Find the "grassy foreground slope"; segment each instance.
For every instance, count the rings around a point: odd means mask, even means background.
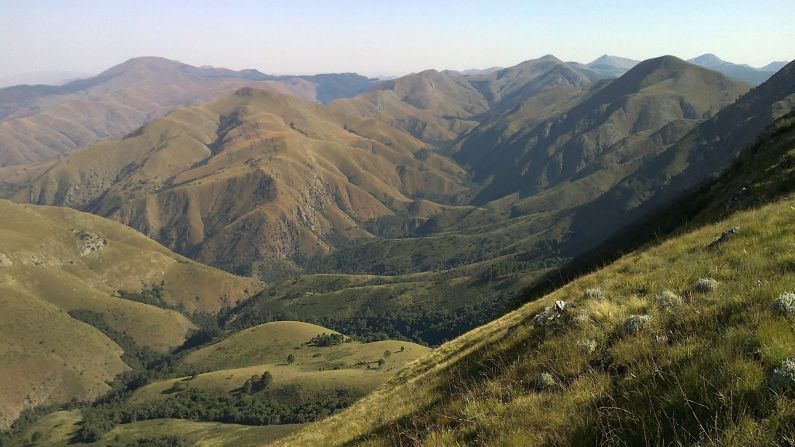
[[[443,445],[468,444],[511,445],[591,445],[604,442],[630,445],[647,444],[654,438],[663,442],[768,445],[795,429],[794,399],[770,391],[774,371],[785,359],[795,357],[795,325],[771,309],[772,300],[795,288],[795,244],[790,236],[795,230],[795,202],[790,199],[739,215],[624,258],[610,266],[440,347],[345,413],[314,425],[285,441],[283,445],[327,445],[349,443],[367,445]],[[557,300],[566,300],[568,309],[558,324],[548,327],[535,327],[530,320]],[[713,251],[703,248],[726,228],[738,225],[741,233]],[[714,289],[697,286],[701,277],[718,281]],[[632,321],[640,322],[636,333]],[[597,287],[602,293],[587,293]]]
[[[795,289],[795,201],[792,196],[793,127],[781,121],[768,138],[750,151],[723,177],[696,196],[707,221],[724,214],[736,200],[727,203],[739,181],[748,188],[740,207],[754,207],[625,257],[503,317],[447,343],[402,371],[396,378],[342,414],[310,426],[279,443],[283,445],[658,445],[681,444],[718,445],[792,445],[795,428],[795,373],[786,373],[785,360],[795,357],[795,323],[772,305],[780,296]],[[568,303],[557,322],[536,327],[531,319],[560,299]],[[731,226],[740,231],[712,250],[705,247]]]
[[[5,426],[14,420],[21,410],[35,405],[93,398],[108,389],[107,383],[118,373],[129,368],[122,360],[123,349],[97,328],[83,322],[75,315],[91,315],[102,322],[103,328],[125,336],[137,345],[161,352],[181,344],[194,323],[177,311],[120,298],[118,290],[137,291],[150,284],[163,285],[161,295],[165,307],[207,312],[217,311],[226,302],[230,305],[261,288],[258,282],[238,277],[199,264],[177,255],[133,230],[106,219],[68,209],[14,204],[0,200],[0,426]]]

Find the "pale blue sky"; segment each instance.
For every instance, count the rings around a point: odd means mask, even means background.
[[[236,69],[255,68],[268,73],[307,73],[353,71],[371,75],[407,73],[428,68],[461,69],[509,65],[551,53],[562,59],[586,62],[606,53],[639,59],[671,54],[687,59],[711,51],[726,60],[760,66],[774,60],[795,59],[795,0],[645,1],[636,0],[456,1],[362,1],[174,0],[168,1],[130,0],[0,0],[0,77],[36,71],[64,71],[97,72],[132,57],[148,55],[163,56],[196,65],[222,66]]]

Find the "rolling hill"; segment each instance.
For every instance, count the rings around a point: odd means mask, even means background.
[[[0,206],[0,299],[3,310],[0,314],[0,391],[0,425],[7,426],[23,409],[37,405],[91,399],[106,391],[113,376],[129,368],[122,348],[117,343],[119,336],[129,341],[129,346],[138,346],[161,352],[180,345],[194,325],[186,316],[196,312],[216,312],[258,291],[262,286],[256,281],[237,277],[199,264],[177,255],[133,230],[106,219],[68,209],[15,204],[2,199]],[[136,301],[135,291],[157,287],[160,306]]]
[[[343,340],[344,336],[323,327],[294,321],[282,321],[262,325],[238,332],[218,342],[180,356],[175,361],[202,373],[155,381],[135,389],[121,398],[95,405],[94,412],[107,408],[111,412],[137,415],[133,421],[114,422],[92,445],[106,445],[123,439],[127,442],[137,439],[172,436],[221,445],[256,445],[285,436],[313,419],[292,423],[271,420],[266,424],[236,424],[223,421],[227,416],[216,415],[210,407],[204,417],[188,419],[152,417],[163,408],[180,408],[183,398],[194,399],[206,396],[239,400],[243,402],[258,401],[272,407],[279,405],[294,409],[307,407],[333,399],[345,406],[367,394],[392,377],[407,364],[430,352],[428,348],[411,343],[388,340],[371,343]],[[9,445],[30,439],[35,432],[42,433],[47,445],[85,445],[74,440],[87,421],[94,417],[90,406],[80,410],[64,410],[51,413],[25,429]],[[266,372],[271,379],[258,389],[251,389],[252,376],[258,379]],[[315,341],[321,335],[340,335],[340,339],[326,346]]]
[[[232,71],[227,69],[208,67],[196,67],[162,58],[145,57],[133,59],[113,67],[91,78],[74,81],[61,86],[23,85],[0,89],[0,166],[14,165],[42,160],[63,154],[102,139],[119,138],[136,129],[153,118],[161,116],[175,108],[204,103],[229,94],[235,90],[247,86],[287,93],[323,102],[364,92],[373,82],[356,74],[330,74],[299,77],[265,75],[255,70]]]

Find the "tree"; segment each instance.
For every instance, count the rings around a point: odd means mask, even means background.
[[[296,360],[294,354],[289,354],[287,358],[287,362],[290,364],[293,364],[295,361]]]
[[[242,390],[244,394],[251,394],[253,391],[253,384],[251,379],[247,379],[244,383]]]
[[[268,387],[272,381],[273,380],[272,375],[269,371],[266,371],[260,376],[259,381],[260,389],[263,389]]]

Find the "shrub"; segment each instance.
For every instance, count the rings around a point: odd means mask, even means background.
[[[294,355],[295,354],[289,354],[287,358],[287,363],[292,364],[294,363],[296,359]]]
[[[713,291],[718,285],[718,281],[711,278],[700,278],[693,284],[693,290],[697,292],[703,293],[707,293]]]
[[[786,317],[795,316],[795,293],[789,292],[783,294],[772,302],[772,309],[777,313],[781,315]]]
[[[654,301],[657,306],[662,309],[669,309],[676,306],[682,304],[682,298],[675,293],[669,290],[666,290],[658,294],[654,297]]]
[[[604,294],[601,288],[597,287],[593,287],[595,288],[589,288],[584,291],[583,296],[584,298],[589,299],[602,299],[604,298]]]
[[[596,350],[597,346],[597,342],[592,339],[581,339],[577,342],[577,346],[581,348],[588,354],[592,354]]]
[[[782,394],[795,391],[795,360],[791,359],[786,359],[774,369],[771,379],[771,389],[777,394]]]
[[[549,372],[545,372],[540,374],[536,384],[538,389],[541,390],[548,389],[556,385],[556,382],[553,376]]]
[[[638,315],[630,315],[624,322],[623,327],[625,334],[633,335],[647,328],[650,324],[650,317],[647,315]]]

